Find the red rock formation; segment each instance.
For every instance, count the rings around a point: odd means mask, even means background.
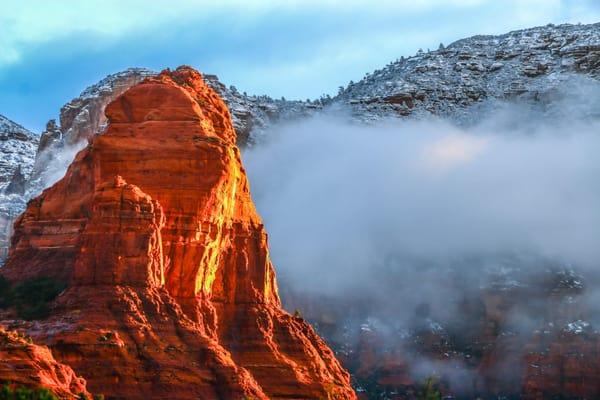
[[[490,285],[474,289],[471,295],[456,303],[460,312],[454,319],[437,323],[429,318],[429,312],[417,311],[411,321],[393,326],[393,315],[376,313],[384,306],[354,293],[345,297],[316,297],[284,287],[288,309],[299,309],[305,317],[315,325],[340,356],[340,361],[352,373],[359,396],[378,396],[393,399],[406,399],[419,392],[426,378],[434,375],[438,381],[438,387],[442,394],[462,398],[516,398],[537,399],[572,398],[600,399],[600,335],[586,319],[594,320],[584,309],[579,299],[582,293],[581,278],[566,271],[548,269],[537,275],[528,275],[517,280],[515,275],[507,275],[508,285],[502,285],[497,281]]]
[[[105,134],[93,138],[91,144],[79,153],[63,179],[34,199],[16,223],[10,255],[2,274],[14,281],[42,275],[69,281],[69,289],[57,299],[52,318],[27,329],[31,335],[53,347],[56,356],[86,377],[92,391],[126,399],[181,398],[251,398],[354,399],[348,375],[340,366],[332,352],[301,318],[292,317],[281,309],[273,267],[269,259],[266,234],[252,202],[227,108],[219,97],[205,85],[199,73],[185,66],[173,72],[166,71],[133,87],[109,105],[105,111],[110,122]]]
[[[81,394],[89,396],[86,386],[85,380],[77,376],[71,368],[56,361],[48,348],[33,344],[15,332],[7,331],[0,325],[0,383],[6,382],[20,386],[37,388],[42,387],[47,388],[58,397],[62,399],[71,399]]]
[[[580,398],[585,399],[600,398],[600,339],[597,333],[587,332],[573,333],[563,332],[558,335],[550,335],[539,332],[525,349],[525,370],[523,376],[523,398],[533,400],[551,398]]]
[[[152,71],[141,68],[131,68],[124,71],[110,75],[93,85],[85,89],[80,95],[60,108],[60,126],[53,120],[48,121],[46,128],[40,136],[32,172],[29,178],[29,189],[41,190],[53,183],[64,174],[67,165],[71,160],[75,152],[85,146],[92,137],[103,132],[108,122],[105,113],[105,107],[132,86],[140,82],[149,76],[156,75]]]

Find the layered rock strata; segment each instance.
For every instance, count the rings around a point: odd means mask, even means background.
[[[48,389],[56,396],[61,399],[73,399],[81,395],[90,397],[86,387],[85,380],[77,376],[71,368],[56,361],[48,348],[31,343],[31,341],[15,332],[8,331],[0,326],[0,383],[4,383],[22,387],[36,388],[41,387]]]

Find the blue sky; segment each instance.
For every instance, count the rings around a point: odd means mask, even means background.
[[[60,106],[77,95],[87,86],[110,74],[134,65],[158,70],[187,63],[204,72],[217,74],[225,84],[233,84],[243,91],[293,99],[315,98],[324,93],[333,94],[350,80],[358,80],[366,73],[402,56],[412,55],[419,49],[436,48],[440,42],[447,44],[460,38],[477,34],[497,34],[516,29],[552,23],[600,23],[600,0],[373,0],[369,1],[347,0],[245,0],[194,1],[190,0],[52,0],[1,0],[3,11],[0,20],[0,113],[37,132],[41,131],[48,119],[57,117]]]

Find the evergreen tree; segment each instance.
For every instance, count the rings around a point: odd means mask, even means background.
[[[419,400],[441,400],[442,396],[440,392],[436,387],[436,383],[434,377],[428,377],[419,396]]]

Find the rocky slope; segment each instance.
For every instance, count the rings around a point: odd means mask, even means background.
[[[25,195],[26,177],[31,173],[38,143],[38,137],[21,126],[1,115],[0,116],[0,233],[0,263],[7,253],[8,249],[8,240],[12,227],[12,222],[25,205]]]
[[[290,101],[283,99],[278,100],[265,96],[250,96],[245,93],[241,93],[233,86],[227,87],[219,81],[216,75],[204,75],[205,82],[222,97],[230,110],[234,127],[238,136],[238,145],[243,146],[253,145],[263,140],[267,130],[276,123],[290,121],[308,117],[323,108],[321,101]]]
[[[2,156],[0,159],[0,191],[4,191],[9,184],[19,165],[25,175],[30,174],[38,141],[37,136],[16,123],[1,115],[0,116],[0,152]]]
[[[252,202],[228,110],[217,94],[204,83],[200,74],[185,66],[173,72],[166,71],[130,88],[106,107],[108,125],[103,134],[92,138],[89,146],[79,153],[63,178],[30,202],[24,214],[17,220],[10,253],[2,272],[12,283],[43,276],[66,282],[69,288],[55,300],[51,318],[33,323],[11,323],[38,341],[51,347],[56,357],[86,378],[91,390],[113,398],[144,399],[176,398],[181,399],[256,398],[355,399],[348,377],[328,348],[307,323],[282,311],[273,267],[269,259],[266,233]]]
[[[434,51],[420,52],[414,56],[398,60],[389,64],[384,68],[368,74],[359,82],[349,84],[334,100],[334,104],[351,110],[353,117],[361,121],[370,122],[385,118],[438,116],[461,122],[471,122],[482,117],[482,109],[476,106],[491,101],[513,101],[517,99],[533,101],[549,107],[558,100],[555,89],[575,74],[597,80],[600,76],[600,24],[588,25],[567,25],[551,25],[516,31],[497,36],[476,36],[458,41]],[[589,111],[598,117],[598,110]]]
[[[37,388],[42,387],[49,390],[60,399],[73,399],[81,395],[90,396],[86,388],[85,380],[77,376],[71,368],[56,361],[48,348],[32,344],[30,340],[15,332],[7,331],[0,325],[0,383],[9,383],[21,387]]]

